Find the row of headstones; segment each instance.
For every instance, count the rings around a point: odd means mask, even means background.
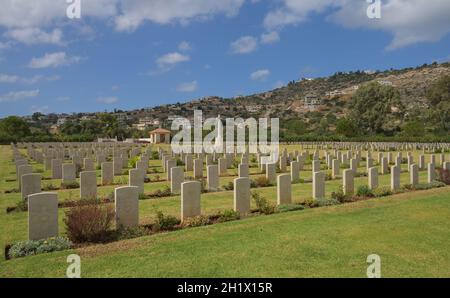
[[[37,193],[28,195],[29,231],[29,240],[43,239],[58,236],[58,199],[56,193]],[[115,189],[115,204],[116,226],[133,227],[139,225],[139,194],[141,190],[136,186],[128,186]],[[201,215],[201,183],[197,181],[179,182],[179,188],[181,195],[181,220],[188,218]],[[250,212],[251,201],[250,180],[247,176],[234,179],[233,206],[234,210],[244,215]],[[290,174],[281,174],[276,177],[277,183],[277,204],[292,204],[292,193],[291,189],[293,178]],[[313,175],[312,191],[314,199],[325,197],[325,177],[324,172],[317,171]],[[345,194],[350,195],[354,193],[354,173],[351,169],[343,170],[343,190]],[[397,190],[400,186],[400,166],[391,166],[391,190]],[[374,167],[369,169],[368,182],[369,187],[373,189],[378,187],[378,168]],[[171,169],[172,186],[182,180],[184,173],[182,168],[175,167]],[[411,185],[419,184],[418,165],[413,164],[410,171],[411,175]],[[433,181],[434,164],[428,163],[428,182]],[[208,169],[217,169],[216,165],[210,165]],[[450,170],[450,163],[445,164]],[[274,164],[267,164],[268,169]]]

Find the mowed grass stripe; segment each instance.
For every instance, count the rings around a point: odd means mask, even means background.
[[[365,277],[367,255],[374,253],[381,255],[383,277],[450,277],[450,236],[450,188],[438,189],[401,194],[396,196],[348,204],[266,216],[261,216],[212,226],[190,229],[79,249],[74,252],[82,257],[82,277]],[[0,262],[0,276],[29,276],[64,277],[67,266],[66,256],[74,251],[65,251]]]

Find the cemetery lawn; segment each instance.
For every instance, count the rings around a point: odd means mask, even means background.
[[[369,254],[378,254],[381,258],[381,273],[383,277],[450,277],[450,187],[419,191],[342,205],[291,212],[267,216],[260,216],[211,226],[188,229],[102,245],[97,245],[75,250],[45,254],[7,261],[0,260],[0,277],[64,277],[67,268],[66,257],[73,252],[81,256],[81,277],[365,277],[367,266],[366,259]]]

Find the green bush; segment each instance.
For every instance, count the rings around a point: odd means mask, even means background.
[[[302,205],[296,204],[285,204],[277,206],[277,211],[280,212],[287,212],[294,211],[303,210],[306,208]]]
[[[239,212],[229,209],[230,210],[225,210],[218,213],[218,217],[217,221],[220,223],[236,220],[240,219],[240,215]]]
[[[123,240],[136,238],[149,235],[153,233],[152,232],[149,228],[145,227],[137,226],[139,227],[128,228],[120,227],[116,232],[115,240]]]
[[[58,237],[54,238],[39,240],[34,240],[22,241],[12,245],[8,252],[8,258],[16,258],[45,253],[70,249],[73,245],[71,241],[66,238],[62,237]]]
[[[357,195],[359,197],[374,197],[374,194],[372,190],[366,185],[362,185],[357,188],[356,196]]]
[[[345,195],[342,189],[338,189],[337,191],[331,193],[331,199],[335,200],[341,203],[349,202],[352,199],[348,197],[350,196]]]
[[[130,159],[129,162],[129,167],[132,168],[136,168],[136,165],[140,158],[141,157],[137,156],[135,157]]]
[[[393,193],[389,187],[381,187],[374,190],[373,193],[375,197],[383,197],[392,195]]]
[[[80,187],[79,183],[76,181],[72,181],[74,182],[62,182],[61,185],[61,189],[76,189]]]
[[[252,193],[252,197],[254,201],[259,212],[260,212],[267,215],[275,213],[276,206],[268,201],[266,198],[262,197],[259,193],[253,192]]]
[[[319,198],[314,200],[314,205],[317,207],[331,206],[335,205],[339,205],[341,203],[338,200],[334,199]]]
[[[170,187],[166,186],[162,189],[163,190],[159,189],[149,194],[148,197],[154,197],[158,198],[171,196],[172,195]]]
[[[225,185],[222,186],[222,188],[228,191],[234,190],[234,183],[231,181],[229,182]]]
[[[176,226],[180,224],[180,222],[176,217],[168,215],[163,215],[165,214],[161,211],[157,210],[156,212],[156,216],[157,218],[153,226],[153,230],[156,231],[168,231],[173,230],[177,227]]]
[[[14,210],[19,211],[27,211],[28,209],[28,205],[26,200],[24,199],[20,200],[19,200],[16,205],[16,209]]]
[[[206,216],[200,215],[198,216],[187,218],[183,221],[182,226],[185,227],[196,227],[209,225],[211,223],[209,218]]]

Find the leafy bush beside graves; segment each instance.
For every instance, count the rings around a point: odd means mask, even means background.
[[[205,226],[211,224],[210,219],[209,217],[203,215],[199,215],[201,216],[198,216],[187,218],[183,221],[182,226],[185,227],[194,227]]]
[[[229,182],[225,185],[222,186],[222,188],[228,191],[234,190],[234,183],[231,181]]]
[[[114,209],[109,205],[101,205],[99,201],[93,199],[91,202],[81,201],[65,212],[64,222],[66,225],[66,232],[69,239],[75,243],[83,243],[87,242],[94,243],[100,243],[109,241],[111,237],[113,221],[115,216]]]
[[[289,212],[294,211],[303,210],[306,208],[302,205],[298,204],[285,204],[277,206],[277,212],[281,212],[279,213],[285,212]]]
[[[345,195],[342,189],[340,187],[337,191],[333,192],[332,191],[331,197],[332,199],[340,202],[341,203],[350,202],[351,200],[351,198],[349,196]]]
[[[61,185],[61,189],[76,189],[80,187],[79,183],[75,181],[71,182],[62,182]]]
[[[8,258],[16,258],[45,253],[70,249],[73,245],[71,241],[66,238],[62,237],[58,237],[54,238],[39,240],[34,240],[22,241],[15,244],[10,247],[8,253]]]
[[[42,187],[42,191],[51,191],[58,190],[59,188],[51,183],[46,183],[48,184],[44,184]]]
[[[227,209],[229,210],[220,211],[217,215],[217,222],[221,223],[240,219],[240,213],[231,209]]]
[[[155,198],[168,197],[172,195],[170,187],[166,186],[162,189],[163,190],[159,189],[147,195],[150,198]]]
[[[275,205],[269,202],[266,198],[262,197],[259,193],[253,192],[252,193],[252,197],[256,205],[258,211],[262,213],[267,215],[275,213],[276,207]]]
[[[389,196],[393,194],[390,188],[388,187],[381,187],[374,190],[373,193],[375,197],[382,197]]]
[[[261,177],[257,177],[254,181],[257,187],[267,187],[272,186],[272,185],[269,180],[265,177],[263,176],[259,176]]]
[[[372,190],[366,185],[362,185],[357,188],[356,196],[357,195],[359,197],[365,197],[367,198],[374,197],[374,194]]]
[[[173,216],[169,215],[165,215],[162,211],[158,210],[156,210],[156,218],[155,222],[152,227],[154,232],[163,231],[168,231],[176,229],[176,226],[180,224],[180,220]]]

